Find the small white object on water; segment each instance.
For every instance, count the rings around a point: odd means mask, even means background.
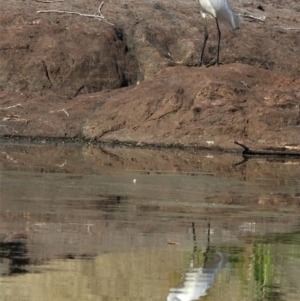
[[[136,184],[136,179],[133,179],[133,183]]]

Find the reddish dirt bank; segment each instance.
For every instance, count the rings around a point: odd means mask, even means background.
[[[300,73],[299,56],[300,4],[293,1],[231,1],[237,11],[266,16],[266,23],[245,18],[240,30],[231,32],[222,27],[221,61],[225,64],[219,67],[195,68],[200,51],[203,37],[202,19],[195,1],[118,1],[114,0],[106,1],[101,11],[111,25],[92,18],[76,15],[36,12],[43,9],[60,10],[94,14],[98,8],[98,4],[83,0],[46,3],[33,1],[3,3],[0,10],[0,66],[0,135],[18,136],[75,137],[100,141],[115,141],[148,144],[191,146],[237,150],[241,149],[230,141],[237,139],[263,149],[270,146],[300,145]],[[208,20],[211,35],[205,56],[208,63],[213,58],[216,51],[216,33],[214,20]]]

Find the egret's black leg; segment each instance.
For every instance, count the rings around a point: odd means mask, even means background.
[[[218,20],[216,17],[216,23],[218,31],[218,44],[217,53],[216,64],[219,65],[219,58],[220,46],[221,36],[221,32],[219,26]]]
[[[211,61],[210,63],[205,66],[208,67],[218,64],[216,65],[220,65],[219,58],[220,46],[221,36],[221,32],[219,26],[218,20],[219,19],[215,18],[218,32],[218,42],[217,51],[216,60]]]
[[[204,52],[206,46],[206,42],[207,42],[209,36],[207,28],[206,19],[205,17],[204,20],[204,38],[202,50],[201,55],[198,61],[198,66],[202,66],[203,62],[203,58]]]

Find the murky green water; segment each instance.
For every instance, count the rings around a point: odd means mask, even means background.
[[[0,149],[0,282],[1,300],[166,300],[170,301],[207,300],[299,300],[300,290],[300,160],[289,160],[253,159],[243,162],[242,157],[208,152],[195,153],[179,151],[71,146],[11,144],[1,144]]]

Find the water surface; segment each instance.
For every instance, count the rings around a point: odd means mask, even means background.
[[[97,147],[74,145],[57,145],[1,144],[0,149],[1,168],[0,173],[0,276],[1,300],[185,300],[299,300],[300,257],[299,204],[300,198],[300,162],[296,160],[277,160],[256,158],[244,162],[241,156],[205,152]]]

